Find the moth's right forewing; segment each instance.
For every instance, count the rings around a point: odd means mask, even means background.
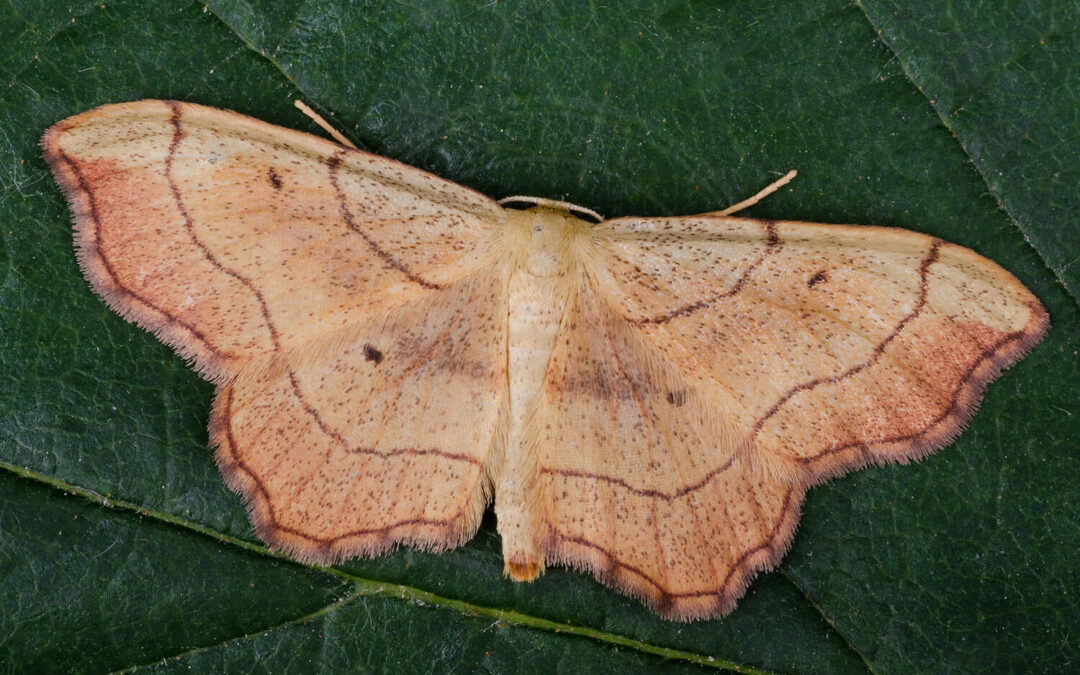
[[[562,400],[588,388],[610,407],[587,417],[576,414],[585,405],[552,405],[561,424],[546,423],[545,429],[586,429],[580,452],[568,451],[545,464],[553,500],[549,556],[591,568],[601,579],[647,600],[659,613],[683,619],[729,612],[755,571],[774,566],[790,544],[805,487],[855,467],[921,457],[951,440],[972,415],[986,383],[1029,350],[1045,332],[1048,318],[1038,301],[1011,274],[967,249],[924,235],[901,230],[706,216],[606,221],[595,228],[598,253],[590,271],[598,303],[614,318],[580,317],[575,331],[593,334],[569,340],[583,356],[565,360],[589,365],[563,368],[576,377],[552,375],[553,381],[592,383],[588,386],[563,386]],[[686,390],[667,394],[675,409],[658,412],[655,382],[630,375],[652,362]],[[692,433],[699,414],[683,413],[676,404],[693,401],[722,421],[714,438]],[[650,452],[632,452],[649,437],[658,439]],[[673,452],[682,443],[694,451]]]

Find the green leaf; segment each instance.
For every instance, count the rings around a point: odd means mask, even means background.
[[[1075,300],[1080,296],[1080,191],[1074,189],[1080,179],[1077,130],[1080,125],[1080,43],[1075,36],[1080,27],[1080,12],[1048,2],[1011,3],[1001,0],[991,3],[953,3],[945,13],[939,4],[866,0],[862,3],[867,15],[914,84],[928,100],[944,126],[952,131],[999,206],[1025,235]]]
[[[1075,438],[1080,437],[1080,334],[1076,168],[1080,159],[1075,13],[1048,1],[951,4],[820,1],[557,3],[228,2],[170,3],[15,1],[0,9],[0,417],[0,661],[11,670],[102,671],[148,664],[206,670],[424,669],[473,671],[745,668],[779,672],[1061,670],[1077,667],[1080,620],[1080,488],[1075,481]],[[571,200],[609,216],[681,214],[721,208],[748,196],[791,167],[801,171],[796,183],[750,210],[760,216],[907,227],[969,246],[1009,268],[1047,304],[1054,326],[1043,345],[991,387],[977,417],[956,443],[917,465],[861,471],[811,491],[796,542],[778,571],[759,577],[731,617],[712,622],[670,623],[577,573],[555,568],[531,586],[505,581],[491,514],[473,542],[440,556],[406,550],[324,571],[270,554],[253,535],[239,499],[225,488],[210,458],[205,428],[212,389],[151,336],[124,322],[90,292],[75,265],[67,206],[49,176],[36,142],[47,125],[97,104],[150,97],[190,100],[317,132],[290,104],[298,96],[335,122],[358,144],[499,197],[519,193]]]

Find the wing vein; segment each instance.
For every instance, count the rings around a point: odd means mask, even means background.
[[[351,211],[348,206],[345,193],[340,185],[338,174],[343,158],[347,151],[345,148],[341,148],[334,155],[324,160],[329,170],[329,176],[338,200],[342,214],[350,230],[359,235],[371,250],[389,267],[399,272],[409,280],[426,289],[432,290],[442,288],[442,286],[424,279],[410,270],[406,266],[385,250],[361,228],[357,225]]]
[[[935,239],[928,253],[920,265],[920,295],[912,310],[900,320],[890,333],[879,343],[870,357],[862,362],[835,376],[816,378],[791,388],[783,395],[760,417],[754,423],[750,438],[756,437],[767,420],[774,416],[784,404],[796,395],[824,384],[832,384],[845,379],[875,364],[880,358],[886,347],[903,331],[904,327],[921,313],[926,304],[928,290],[927,277],[928,269],[938,258],[938,251],[944,241]]]
[[[178,102],[170,101],[171,116],[170,121],[174,133],[165,160],[165,174],[177,207],[184,221],[185,229],[194,243],[213,266],[238,281],[253,294],[259,306],[268,330],[275,352],[280,349],[279,333],[270,313],[268,305],[262,293],[250,279],[221,263],[217,258],[199,238],[194,229],[194,223],[184,203],[180,189],[172,175],[172,166],[176,151],[185,136],[181,118],[181,106]]]

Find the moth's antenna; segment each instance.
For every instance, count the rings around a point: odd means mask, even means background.
[[[353,149],[359,149],[350,140],[330,125],[316,112],[300,100],[298,99],[294,101],[294,106],[306,115],[329,134],[340,144]]]
[[[604,221],[603,217],[595,211],[569,202],[554,200],[538,197],[530,196],[516,195],[500,199],[497,203],[502,205],[508,202],[522,202],[574,212],[586,215],[594,219],[599,223]]]
[[[753,196],[721,211],[715,212],[717,215],[726,216],[752,206],[779,189],[794,179],[797,175],[797,170],[791,170],[781,178],[763,189]]]

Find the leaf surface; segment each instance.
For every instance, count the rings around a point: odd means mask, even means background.
[[[1076,665],[1080,608],[1080,488],[1073,479],[1080,413],[1076,266],[1075,178],[1080,132],[1073,101],[1076,35],[1048,0],[1025,4],[1023,30],[996,18],[994,2],[954,9],[950,25],[932,24],[929,3],[743,2],[524,3],[337,4],[314,2],[105,3],[12,1],[0,12],[0,395],[0,661],[17,669],[116,670],[151,663],[204,670],[392,668],[510,671],[737,668],[781,672],[1060,670]],[[290,105],[302,97],[362,146],[499,197],[521,193],[573,201],[610,216],[679,214],[724,208],[795,167],[796,183],[749,211],[757,216],[897,226],[927,232],[973,248],[1011,270],[1046,303],[1054,325],[1043,345],[991,387],[982,408],[959,441],[917,465],[861,471],[811,491],[794,547],[778,571],[759,577],[732,616],[715,622],[669,623],[580,574],[554,568],[532,586],[505,581],[491,514],[474,542],[441,556],[406,550],[329,570],[307,568],[268,553],[253,536],[241,503],[222,483],[205,447],[211,389],[163,345],[113,314],[88,289],[75,264],[68,211],[36,144],[47,125],[98,104],[151,97],[188,100],[235,110],[290,127],[318,131]]]

